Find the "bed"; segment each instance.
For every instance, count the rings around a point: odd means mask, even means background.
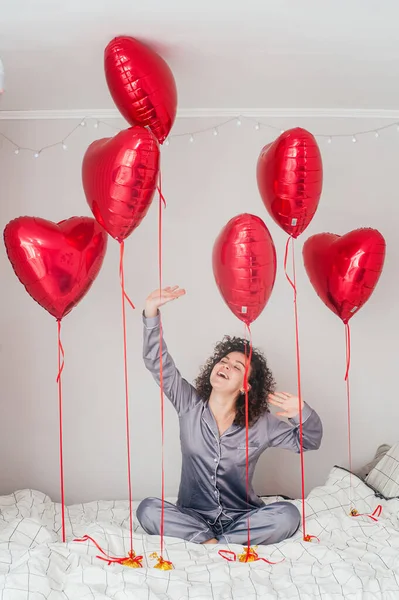
[[[91,542],[74,542],[74,538],[90,535],[107,551],[116,556],[124,556],[129,548],[128,504],[120,501],[102,501],[70,506],[67,510],[67,544],[61,543],[60,506],[39,491],[23,490],[0,498],[0,600],[79,599],[193,600],[312,599],[399,599],[399,499],[384,500],[376,496],[372,489],[354,475],[350,487],[350,473],[334,466],[325,485],[314,489],[306,500],[307,532],[318,537],[320,542],[303,542],[301,532],[277,545],[258,547],[258,555],[278,564],[228,562],[217,553],[221,546],[198,545],[167,537],[164,558],[173,562],[175,570],[161,571],[153,568],[155,561],[149,557],[154,552],[159,552],[159,538],[147,536],[135,520],[134,549],[144,556],[143,569],[130,569],[118,564],[109,565],[95,557],[100,553]],[[356,510],[366,515],[373,513],[378,505],[382,506],[381,516],[375,520],[367,516],[352,517],[348,514],[351,507],[351,493]],[[232,545],[229,549],[239,553],[243,547]],[[275,496],[264,501],[275,501]],[[299,508],[301,502],[293,501]]]

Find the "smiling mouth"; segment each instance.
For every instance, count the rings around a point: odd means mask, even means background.
[[[217,374],[217,376],[227,380],[229,379],[227,375],[224,371],[218,371]]]

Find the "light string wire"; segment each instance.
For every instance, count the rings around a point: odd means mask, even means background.
[[[0,131],[0,138],[8,142],[13,148],[14,153],[18,155],[22,152],[29,152],[33,154],[34,158],[39,158],[43,152],[52,148],[59,146],[64,150],[68,149],[66,142],[74,133],[84,127],[90,122],[94,121],[94,128],[98,129],[100,125],[106,126],[115,132],[115,134],[122,130],[122,128],[95,117],[88,116],[84,116],[74,127],[59,140],[53,143],[38,148],[34,148],[20,144],[9,136]],[[174,139],[186,137],[190,143],[194,142],[196,136],[211,132],[214,137],[218,137],[220,129],[230,124],[235,122],[238,129],[244,121],[252,123],[257,131],[264,129],[268,129],[282,135],[285,130],[279,127],[255,118],[243,115],[237,115],[237,116],[229,118],[211,126],[192,130],[188,132],[171,134],[164,142],[164,146],[169,146],[171,141]],[[313,133],[314,137],[326,140],[330,145],[334,139],[349,139],[353,142],[357,142],[359,137],[373,134],[374,138],[379,138],[382,131],[394,128],[399,132],[399,122],[395,121],[382,126],[363,130],[359,130],[349,133],[335,134],[317,133]]]

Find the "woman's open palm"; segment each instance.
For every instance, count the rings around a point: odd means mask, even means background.
[[[186,294],[186,291],[178,286],[169,286],[159,290],[155,290],[147,297],[146,302],[146,313],[156,313],[159,308],[164,305]]]

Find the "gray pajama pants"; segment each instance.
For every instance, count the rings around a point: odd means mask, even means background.
[[[164,535],[183,539],[190,542],[202,543],[215,537],[220,543],[246,544],[248,536],[248,512],[241,513],[238,517],[231,517],[224,514],[214,522],[208,520],[195,510],[181,507],[165,502],[164,509]],[[299,511],[294,505],[288,502],[276,502],[249,512],[250,522],[250,539],[252,545],[274,544],[292,536],[298,530],[301,520]],[[137,518],[146,533],[152,535],[160,535],[161,507],[161,500],[157,498],[147,498],[140,503],[137,512]]]

